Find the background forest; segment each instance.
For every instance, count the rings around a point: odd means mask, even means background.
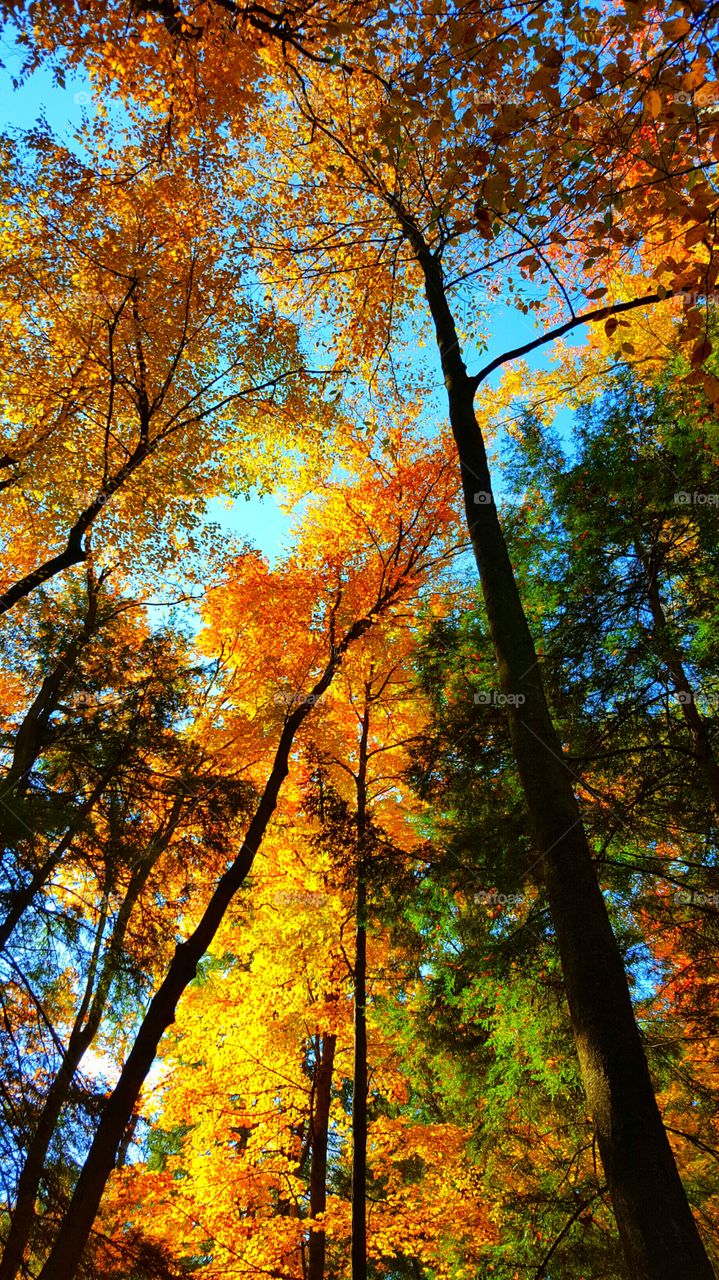
[[[719,845],[719,258],[719,4],[508,0],[303,0],[275,7],[229,0],[110,0],[88,3],[3,4],[18,85],[47,91],[47,111],[0,134],[0,689],[0,1280],[709,1280],[719,1262]],[[75,124],[57,125],[69,96]]]

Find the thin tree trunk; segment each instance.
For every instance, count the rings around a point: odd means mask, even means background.
[[[719,819],[719,764],[716,759],[707,726],[694,700],[692,689],[685,670],[681,654],[673,641],[661,599],[657,569],[650,556],[637,547],[637,553],[645,570],[647,597],[654,624],[654,638],[659,656],[672,677],[675,692],[678,696],[683,716],[691,737],[695,758],[703,774],[712,798],[715,813]]]
[[[369,725],[369,692],[368,688],[361,730],[357,779],[357,887],[356,932],[354,972],[354,1053],[352,1123],[353,1152],[352,1165],[352,1217],[351,1272],[352,1280],[367,1280],[366,1238],[367,1124],[367,1099],[368,1077],[366,1006],[367,994],[367,879],[366,846],[367,791],[366,786]]]
[[[693,1218],[660,1115],[633,1010],[622,960],[609,920],[562,747],[550,715],[537,658],[495,506],[483,438],[473,408],[479,379],[468,377],[444,288],[440,264],[401,210],[396,210],[424,273],[426,293],[435,328],[448,399],[450,419],[460,463],[467,523],[478,568],[503,692],[514,697],[507,711],[514,752],[539,854],[562,965],[571,1023],[585,1090],[627,1264],[635,1280],[709,1280],[715,1276]]]
[[[18,1185],[15,1208],[11,1216],[10,1229],[0,1263],[0,1280],[15,1280],[35,1221],[35,1205],[49,1147],[71,1087],[73,1079],[82,1059],[96,1036],[107,1004],[110,988],[133,909],[158,859],[167,847],[179,823],[183,797],[177,797],[165,828],[149,849],[133,873],[127,892],[115,920],[96,987],[95,982],[104,922],[100,926],[96,951],[87,979],[85,996],[78,1011],[63,1059],[49,1090],[26,1154]]]
[[[315,1075],[314,1103],[311,1121],[310,1194],[310,1215],[313,1220],[325,1213],[327,1197],[327,1153],[332,1080],[336,1047],[336,1035],[324,1034],[322,1038],[320,1055],[316,1064]],[[310,1235],[307,1280],[324,1280],[326,1251],[326,1237],[324,1229],[313,1228]]]
[[[3,781],[3,792],[13,791],[21,797],[26,792],[30,773],[44,745],[49,719],[58,704],[63,690],[73,673],[80,655],[97,629],[98,585],[90,561],[87,573],[87,594],[88,600],[85,618],[80,630],[57,660],[53,669],[43,680],[39,691],[25,715],[15,737],[14,751],[10,768]]]
[[[367,1166],[367,1038],[366,1015],[366,912],[367,900],[365,871],[361,868],[357,883],[357,913],[354,982],[354,1055],[352,1121],[353,1153],[352,1168],[352,1225],[351,1270],[352,1280],[366,1280],[366,1188]]]
[[[225,406],[254,391],[260,391],[296,374],[312,372],[299,367],[265,381],[226,396],[210,410],[192,412],[194,396],[186,403],[187,419],[173,415],[173,424],[151,439],[149,435],[153,406],[149,406],[145,387],[134,387],[138,397],[139,436],[137,444],[121,466],[111,476],[105,476],[98,491],[67,532],[66,547],[8,587],[0,596],[0,615],[4,614],[42,585],[68,568],[87,560],[89,552],[87,536],[104,507],[146,461],[151,458],[166,441],[180,432],[185,427],[202,420],[210,413],[218,412]],[[165,387],[166,391],[174,371],[174,361]],[[133,281],[127,300],[138,282]]]
[[[0,924],[0,952],[4,949],[15,928],[37,894],[47,882],[75,837],[78,833],[83,821],[94,807],[117,770],[120,760],[119,755],[106,769],[98,780],[95,786],[76,814],[75,820],[52,851],[35,871],[27,884],[12,892],[12,905]]]

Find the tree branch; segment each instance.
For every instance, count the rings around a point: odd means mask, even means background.
[[[491,361],[476,375],[469,378],[470,384],[475,391],[495,369],[557,339],[577,327],[591,322],[595,322],[615,314],[626,312],[661,301],[673,296],[670,292],[662,293],[655,292],[632,300],[611,305],[607,305],[579,315],[522,346],[509,350]]]

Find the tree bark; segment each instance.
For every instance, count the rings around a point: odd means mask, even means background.
[[[322,1036],[320,1056],[316,1064],[315,1077],[314,1104],[311,1122],[310,1192],[310,1215],[313,1220],[325,1213],[327,1196],[327,1153],[332,1079],[336,1046],[336,1035],[326,1034]],[[307,1280],[324,1280],[326,1251],[326,1237],[324,1229],[313,1228],[310,1235]]]
[[[367,1165],[367,1038],[366,1015],[366,927],[365,923],[367,900],[365,871],[361,868],[357,883],[357,912],[354,981],[354,1051],[352,1125],[353,1148],[352,1171],[352,1223],[351,1272],[352,1280],[366,1280],[366,1187]]]
[[[355,956],[353,980],[354,1012],[354,1050],[352,1124],[353,1151],[352,1160],[352,1205],[351,1280],[367,1280],[366,1233],[367,1127],[367,1099],[368,1077],[366,1006],[367,992],[367,864],[366,860],[367,774],[367,754],[369,730],[369,692],[368,688],[361,728],[358,769],[356,781],[357,797],[357,894]]]
[[[132,912],[157,860],[168,845],[180,820],[183,798],[177,797],[165,828],[156,839],[134,871],[114,924],[96,985],[97,957],[90,967],[85,997],[77,1014],[61,1064],[50,1087],[28,1148],[18,1183],[16,1202],[4,1251],[0,1260],[0,1280],[15,1280],[35,1221],[35,1205],[49,1147],[76,1072],[84,1055],[95,1039],[106,1007],[111,984]]]
[[[527,623],[493,497],[485,447],[474,410],[474,396],[480,379],[468,377],[437,257],[429,252],[419,232],[400,211],[400,220],[424,274],[426,295],[434,323],[448,400],[449,415],[460,464],[467,524],[478,568],[503,693],[514,698],[508,705],[509,730],[541,864],[560,955],[572,1028],[586,1094],[627,1265],[635,1280],[709,1280],[715,1275],[699,1236],[661,1119],[631,1002],[625,971],[600,888],[567,764],[549,711],[535,648]]]
[[[166,975],[151,1001],[117,1083],[105,1107],[66,1214],[52,1249],[40,1273],[39,1280],[57,1280],[57,1276],[74,1277],[95,1218],[106,1183],[114,1166],[118,1148],[163,1034],[174,1020],[178,1000],[195,976],[198,964],[216,934],[228,905],[247,877],[275,807],[281,786],[288,771],[289,752],[294,734],[294,726],[291,733],[284,730],[271,774],[239,852],[230,867],[219,880],[199,924],[185,942],[178,944]]]
[[[141,422],[140,439],[131,454],[113,476],[105,480],[100,490],[80,514],[68,532],[65,549],[47,560],[6,589],[0,596],[0,615],[4,614],[44,583],[50,580],[68,568],[87,560],[89,553],[87,537],[104,506],[146,460],[153,455],[165,437],[159,436],[151,440],[147,436],[147,423]]]

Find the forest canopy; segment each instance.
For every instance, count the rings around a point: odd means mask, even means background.
[[[707,2],[311,0],[276,7],[230,0],[108,0],[85,5],[5,0],[7,101],[33,100],[37,110],[0,128],[0,770],[0,1280],[712,1280],[719,1266],[719,1018],[719,590],[719,4]]]

